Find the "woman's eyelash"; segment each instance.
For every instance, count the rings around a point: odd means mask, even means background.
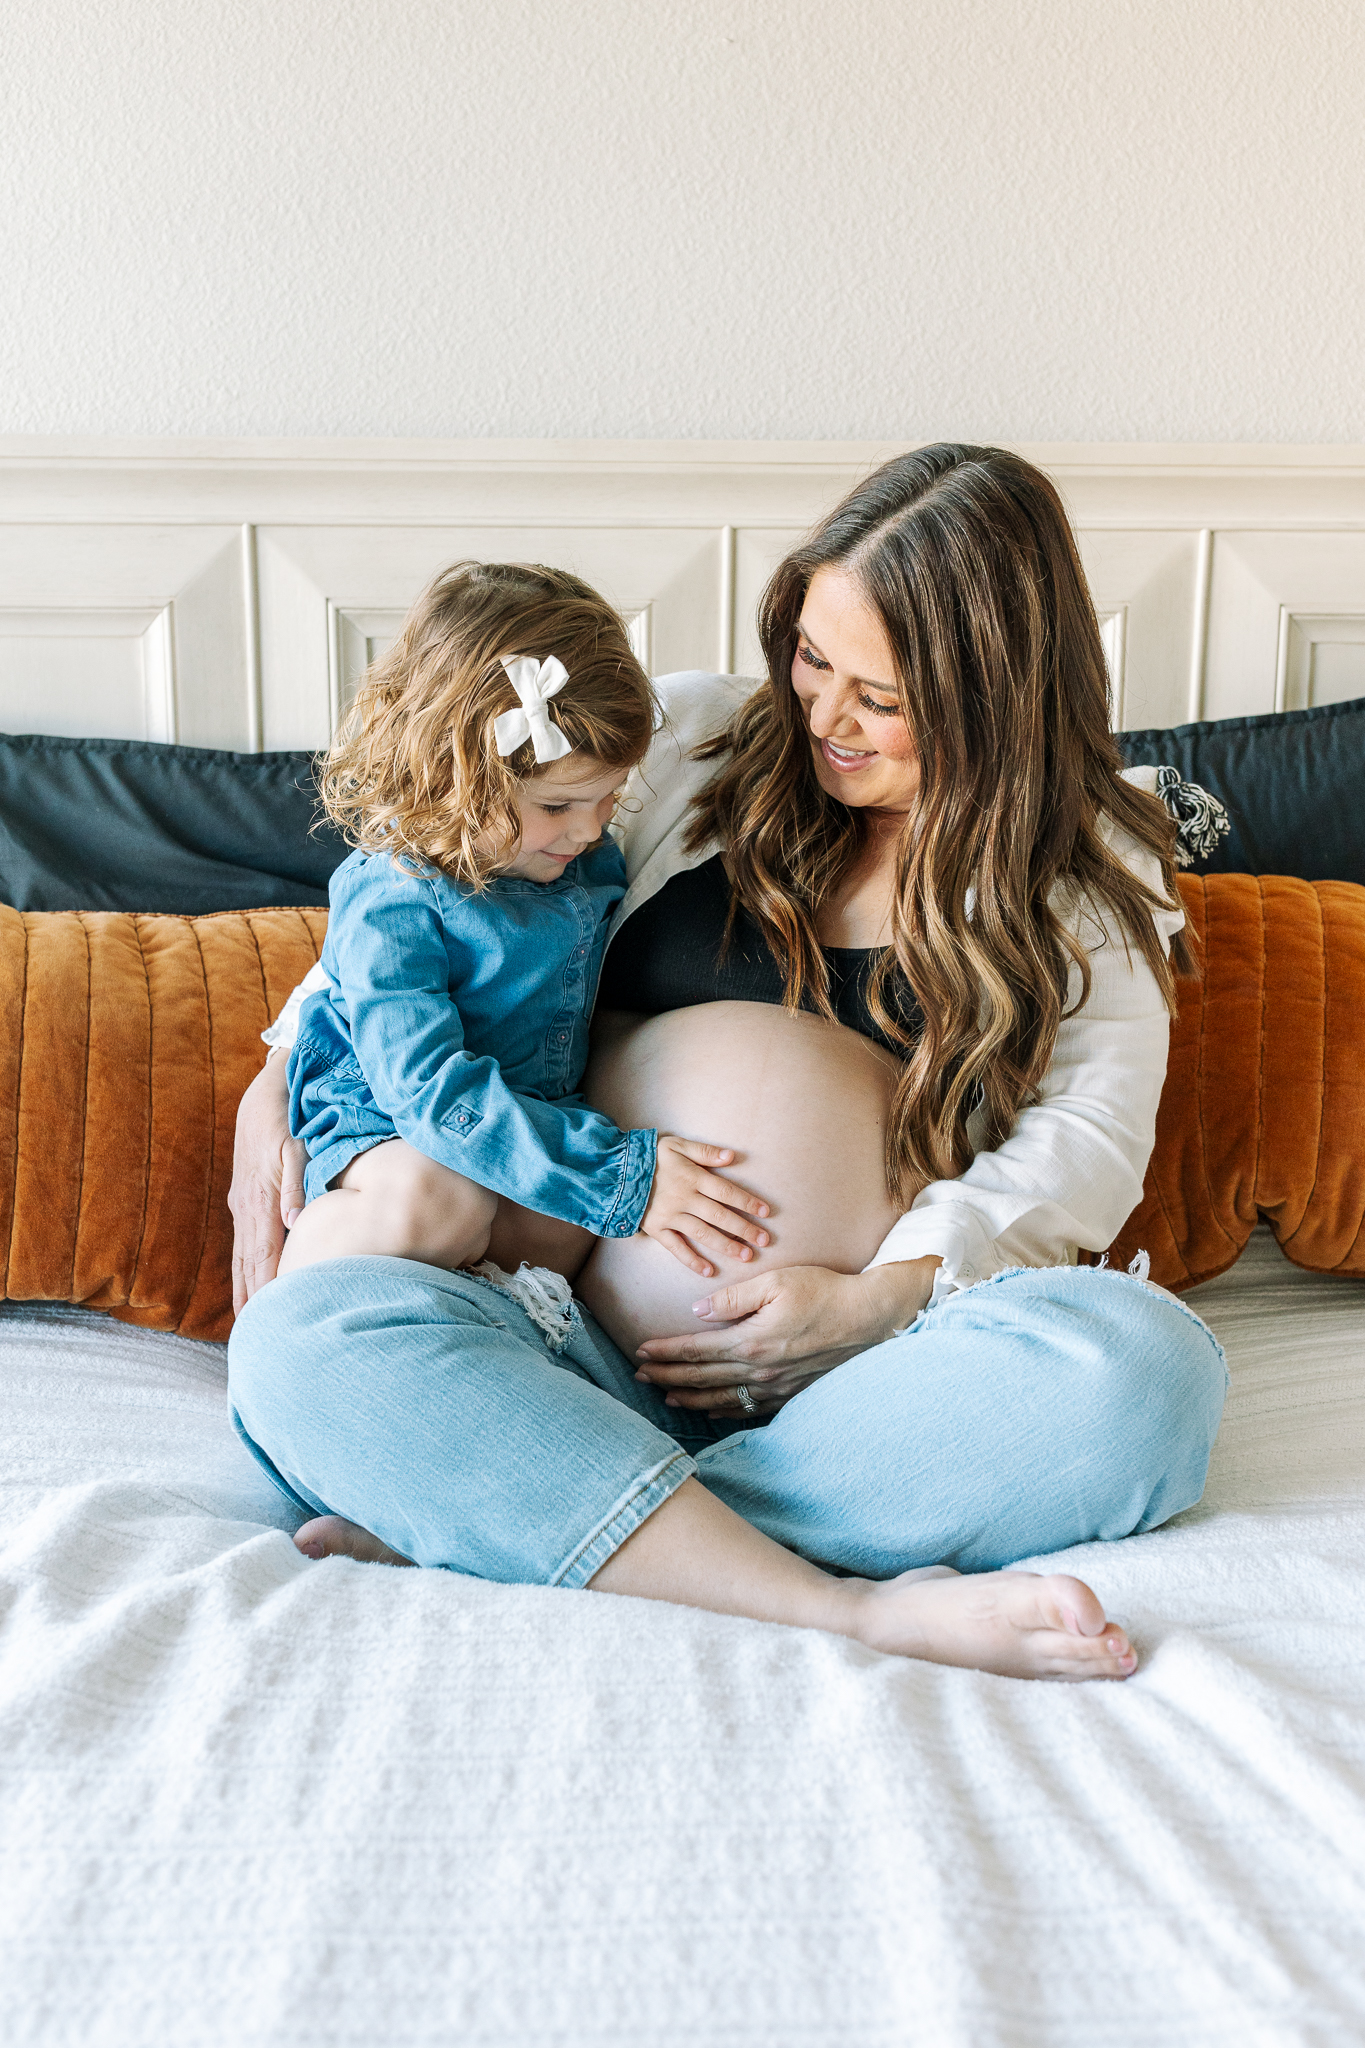
[[[879,703],[860,692],[858,701],[861,707],[883,716],[898,716],[900,709],[899,704],[888,705]],[[830,671],[832,666],[829,662],[815,655],[814,651],[804,642],[799,642],[798,647],[798,657],[809,666],[821,671]]]

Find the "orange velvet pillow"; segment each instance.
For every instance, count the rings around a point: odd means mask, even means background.
[[[1144,1196],[1113,1248],[1113,1262],[1126,1262],[1140,1246],[1152,1254],[1152,1278],[1177,1291],[1232,1266],[1260,1217],[1268,1221],[1289,1260],[1313,1271],[1365,1276],[1365,889],[1353,883],[1230,874],[1179,881],[1190,924],[1203,943],[1204,971],[1199,983],[1183,983]]]
[[[0,1255],[8,1298],[70,1301],[108,1310],[125,1321],[223,1341],[231,1328],[231,1221],[226,1203],[237,1101],[266,1056],[259,1034],[319,954],[327,912],[276,910],[189,917],[119,913],[21,913],[0,905]]]
[[[8,1298],[77,1301],[137,1323],[220,1340],[229,1332],[231,1219],[226,1205],[236,1104],[266,1054],[259,1033],[318,955],[327,920],[322,910],[272,910],[191,918],[113,913],[20,914],[0,905],[0,1249]],[[1230,1267],[1262,1213],[1295,1263],[1323,1272],[1365,1273],[1365,890],[1354,884],[1227,875],[1180,883],[1206,956],[1202,982],[1184,984],[1144,1198],[1113,1248],[1115,1262],[1147,1248],[1154,1278],[1177,1290]]]

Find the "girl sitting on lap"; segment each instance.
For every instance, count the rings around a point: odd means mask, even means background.
[[[573,1278],[599,1236],[650,1235],[699,1275],[713,1277],[704,1252],[743,1259],[768,1243],[762,1201],[710,1170],[734,1159],[731,1151],[646,1129],[621,1130],[577,1093],[587,1055],[587,1026],[612,914],[626,890],[624,857],[606,829],[626,775],[646,750],[658,720],[656,701],[618,615],[588,586],[559,570],[463,563],[444,572],[416,603],[393,650],[372,669],[320,778],[325,806],[356,848],[331,878],[329,928],[321,959],[329,984],[306,998],[288,1068],[290,1129],[307,1147],[306,1205],[280,1258],[280,1273],[354,1254],[388,1254],[456,1270],[488,1258],[513,1271],[522,1260]]]

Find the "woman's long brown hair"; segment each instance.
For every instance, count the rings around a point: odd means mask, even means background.
[[[1176,976],[1195,967],[1182,935],[1168,959],[1151,914],[1175,902],[1174,827],[1161,802],[1124,782],[1109,717],[1108,677],[1097,621],[1070,525],[1053,484],[1024,459],[1001,449],[940,444],[889,461],[864,482],[777,568],[758,616],[768,681],[699,756],[725,762],[697,800],[687,842],[694,852],[718,837],[732,878],[734,902],[758,924],[784,974],[787,1004],[833,1015],[816,917],[868,846],[868,819],[820,788],[805,718],[790,679],[802,604],[815,571],[833,566],[857,578],[892,648],[902,712],[919,754],[921,789],[898,842],[891,943],[877,961],[868,991],[873,1018],[905,1056],[886,1135],[886,1184],[903,1207],[926,1182],[959,1174],[972,1158],[967,1120],[980,1109],[987,1150],[1001,1143],[1040,1090],[1062,1019],[1089,998],[1088,952],[1068,924],[1086,903],[1147,960],[1173,1012]],[[1161,861],[1164,901],[1110,852],[1100,831],[1106,817]],[[893,997],[895,975],[903,975],[924,1014],[918,1033]]]

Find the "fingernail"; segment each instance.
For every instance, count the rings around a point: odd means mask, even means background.
[[[711,1297],[692,1303],[692,1312],[700,1316],[708,1315],[712,1309]]]
[[[293,1228],[302,1212],[300,1208],[294,1208],[288,1214],[286,1220],[286,1228],[291,1229]]]

